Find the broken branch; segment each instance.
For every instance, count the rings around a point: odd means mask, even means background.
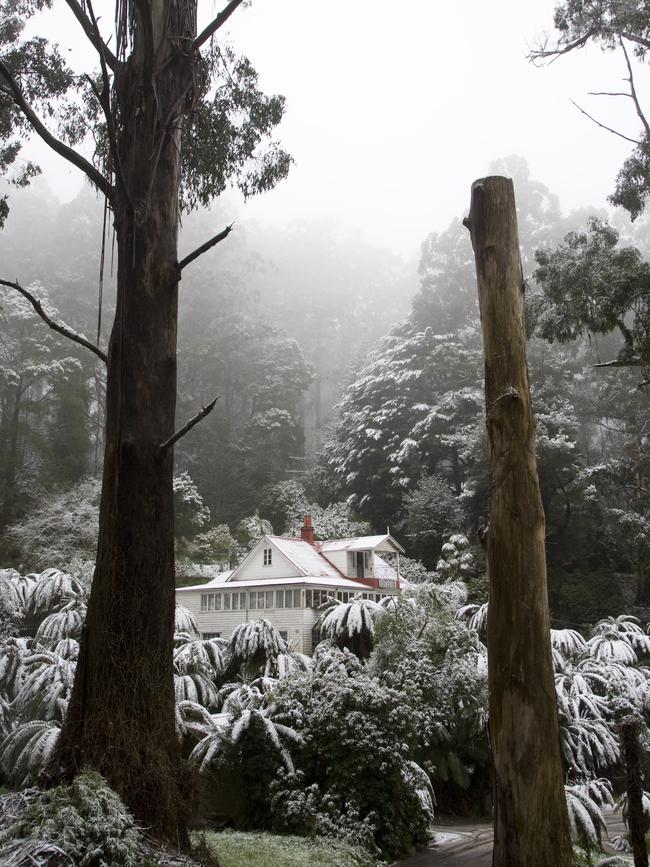
[[[215,398],[208,404],[204,407],[182,427],[177,431],[168,439],[158,446],[158,451],[160,455],[170,448],[196,425],[212,412],[221,394],[217,394]]]
[[[51,329],[84,347],[96,355],[105,363],[107,363],[107,355],[97,347],[82,336],[77,334],[66,326],[58,323],[51,319],[45,311],[40,301],[27,290],[22,287],[17,281],[8,281],[0,278],[0,285],[15,289],[31,304],[35,311]]]
[[[196,38],[193,46],[194,50],[198,50],[228,19],[236,9],[244,0],[231,0],[227,5],[216,17]]]
[[[179,271],[183,269],[201,255],[226,238],[232,230],[234,223],[230,223],[226,228],[197,248],[191,253],[179,262]]]

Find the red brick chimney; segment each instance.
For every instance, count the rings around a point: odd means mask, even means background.
[[[306,515],[304,518],[304,523],[301,529],[301,539],[312,545],[314,544],[314,529],[311,515]]]

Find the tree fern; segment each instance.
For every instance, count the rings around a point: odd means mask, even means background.
[[[12,785],[24,787],[37,781],[39,774],[48,764],[53,755],[60,733],[60,727],[57,721],[34,720],[20,725],[4,739],[0,745],[0,766],[5,776]]]
[[[47,616],[39,626],[34,639],[35,643],[47,647],[52,647],[64,639],[71,638],[76,640],[80,639],[86,614],[86,607],[79,599],[74,599],[59,610]]]
[[[243,664],[252,663],[264,664],[267,660],[276,658],[279,654],[287,652],[288,648],[287,644],[272,624],[266,618],[241,624],[235,629],[230,639],[232,655]]]
[[[189,635],[192,639],[199,638],[200,634],[197,622],[193,613],[185,607],[177,604],[175,608],[175,622],[174,629],[175,633],[183,633]]]
[[[606,824],[603,810],[605,806],[613,806],[612,785],[608,780],[601,778],[565,787],[565,794],[572,835],[584,848],[601,847],[601,832],[606,830]]]
[[[24,662],[24,678],[14,702],[14,709],[17,719],[24,723],[33,720],[63,720],[74,681],[75,663],[51,652],[41,652],[28,655]]]
[[[38,616],[47,615],[63,608],[74,599],[82,599],[84,594],[82,585],[76,578],[55,568],[48,568],[38,575],[32,574],[26,577],[34,579],[36,583],[30,596],[29,611],[32,615]]]

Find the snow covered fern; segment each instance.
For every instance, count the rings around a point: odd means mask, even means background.
[[[20,725],[5,738],[0,745],[0,767],[4,775],[13,786],[24,787],[37,781],[39,775],[49,762],[54,752],[60,732],[59,722],[55,721],[34,720]]]
[[[565,794],[572,835],[581,846],[588,851],[593,848],[601,848],[601,833],[607,829],[604,814],[605,807],[613,807],[612,785],[608,780],[600,778],[569,786],[565,786]]]
[[[359,593],[346,603],[333,600],[323,613],[317,622],[315,628],[319,630],[321,637],[331,639],[341,648],[346,647],[352,651],[361,658],[367,658],[372,650],[375,628],[375,622],[386,610],[382,605],[372,600],[364,599]]]

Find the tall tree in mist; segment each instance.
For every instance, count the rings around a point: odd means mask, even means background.
[[[288,170],[290,158],[274,143],[260,153],[259,146],[283,116],[283,98],[262,95],[251,63],[213,38],[243,0],[232,0],[197,37],[197,0],[150,4],[137,0],[117,0],[113,40],[101,33],[91,1],[66,0],[68,8],[96,54],[99,68],[78,76],[67,64],[59,48],[42,36],[22,37],[26,21],[51,3],[46,0],[4,0],[0,44],[0,167],[11,171],[24,136],[35,132],[54,151],[84,173],[106,201],[112,217],[117,253],[117,309],[107,353],[82,341],[107,363],[106,439],[96,568],[72,697],[60,740],[57,775],[70,775],[86,765],[101,771],[140,820],[161,837],[177,841],[184,833],[180,759],[174,731],[172,653],[174,604],[173,501],[172,477],[176,390],[176,344],[178,289],[181,274],[199,253],[226,237],[227,228],[179,263],[177,242],[180,207],[208,203],[233,177],[245,195],[271,188]],[[76,149],[91,129],[96,146],[92,163]],[[12,180],[23,184],[38,168],[26,162]],[[4,279],[4,285],[22,291],[18,283]]]

